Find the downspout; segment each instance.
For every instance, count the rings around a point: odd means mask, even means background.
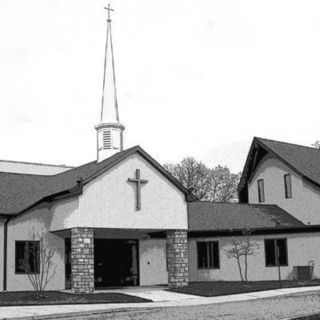
[[[8,224],[11,218],[12,217],[8,217],[4,224],[4,241],[3,258],[3,291],[6,291],[7,289],[7,245],[8,241],[7,240],[8,228]]]

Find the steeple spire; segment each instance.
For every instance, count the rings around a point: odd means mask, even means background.
[[[103,89],[102,98],[101,117],[100,122],[119,122],[119,118],[117,100],[116,84],[115,75],[114,59],[112,38],[111,25],[112,19],[111,21],[110,12],[114,11],[110,6],[110,4],[107,5],[109,6],[104,9],[108,10],[107,29],[106,42],[105,51],[104,66]]]
[[[111,19],[110,14],[113,10],[109,5],[105,8],[108,12],[107,24],[106,43],[105,47],[104,68],[103,85],[101,111],[100,122],[95,128],[97,129],[98,162],[105,159],[117,152],[122,151],[123,147],[123,134],[124,126],[120,123],[119,118],[117,95],[116,85],[115,70],[113,48],[111,26]]]

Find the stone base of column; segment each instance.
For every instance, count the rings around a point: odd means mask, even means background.
[[[71,279],[72,277],[71,285],[73,293],[94,293],[94,230],[91,228],[72,228],[71,231]]]
[[[188,278],[188,246],[187,231],[183,230],[171,230],[167,232],[167,248],[168,270],[168,284],[169,288],[175,288],[187,286],[189,281]]]

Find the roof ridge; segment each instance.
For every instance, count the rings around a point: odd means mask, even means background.
[[[114,161],[117,162],[119,157],[120,159],[124,154],[141,149],[142,148],[138,145],[135,146],[127,149],[126,149],[120,152],[116,153],[111,156],[107,158],[100,162],[102,163],[108,160],[109,162],[112,158],[111,164],[113,164]],[[105,166],[103,166],[95,172],[93,173],[84,180],[89,180],[93,177],[100,174],[100,172],[101,172],[105,170]],[[115,159],[112,159],[113,158]],[[110,163],[109,164],[110,166]]]
[[[306,148],[314,150],[320,150],[316,148],[315,147],[302,145],[294,143],[287,142],[283,141],[275,140],[266,138],[258,137],[253,137],[256,139],[261,140],[265,140],[273,142],[285,144],[299,147],[304,148]]]
[[[48,166],[64,168],[75,168],[74,166],[64,165],[65,164],[60,165],[56,164],[52,164],[37,162],[18,161],[14,160],[8,160],[0,159],[0,162],[8,162],[13,163],[28,164],[44,166]]]
[[[120,156],[119,155],[124,153],[130,151],[135,148],[140,148],[140,146],[138,145],[131,147],[127,149],[125,149],[117,153],[116,153],[100,162],[101,163],[102,163],[106,161],[110,161],[111,158],[114,157],[116,158]],[[72,172],[74,170],[76,170],[80,168],[89,164],[98,163],[97,160],[93,160],[93,161],[88,162],[79,166],[73,168],[69,170],[52,175],[53,176],[61,175]],[[99,170],[100,171],[102,168]]]
[[[68,173],[80,168],[89,164],[96,162],[96,160],[88,162],[76,167],[73,167],[72,169],[65,171],[52,175],[49,176],[53,177],[57,177],[55,176],[66,174],[68,171]]]
[[[48,177],[57,176],[55,175],[50,175],[36,174],[26,173],[12,172],[0,171],[0,174],[16,175],[24,176],[28,176],[43,177]]]

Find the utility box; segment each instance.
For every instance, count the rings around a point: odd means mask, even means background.
[[[297,280],[301,281],[312,280],[313,268],[313,266],[295,266],[293,267],[294,275],[294,279]]]

